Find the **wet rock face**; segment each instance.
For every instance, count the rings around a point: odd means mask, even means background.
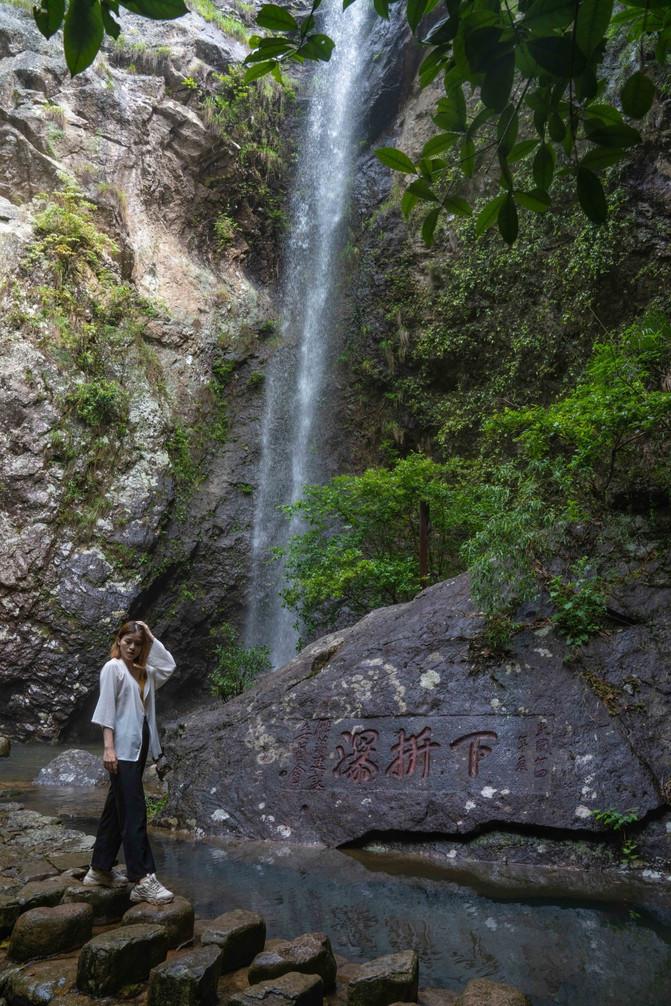
[[[120,921],[128,910],[130,905],[130,885],[116,888],[108,888],[101,886],[90,886],[71,881],[64,891],[63,898],[64,903],[83,903],[91,906],[94,916],[94,924],[99,925],[112,923]]]
[[[661,780],[669,775],[669,748],[657,741],[653,776],[647,751],[669,710],[668,689],[655,689],[654,681],[668,681],[671,624],[661,607],[651,613],[654,629],[644,642],[638,626],[620,629],[585,649],[583,660],[598,652],[601,678],[639,675],[647,707],[611,715],[599,688],[564,662],[565,646],[533,613],[527,626],[512,639],[510,653],[500,660],[482,656],[480,638],[483,623],[470,598],[466,576],[434,586],[408,604],[375,611],[349,630],[335,633],[306,648],[295,660],[239,699],[185,719],[167,740],[168,757],[174,765],[169,811],[214,832],[335,845],[380,831],[466,833],[492,822],[581,830],[597,828],[589,809],[637,807],[641,816],[661,805]],[[626,647],[628,636],[636,636],[636,647]]]
[[[163,927],[154,925],[134,924],[101,934],[85,944],[80,953],[77,974],[77,989],[90,995],[99,996],[114,992],[126,985],[145,980],[153,967],[165,959],[167,948],[167,937]]]
[[[40,770],[35,780],[38,785],[73,787],[91,787],[108,785],[109,776],[102,763],[102,759],[87,751],[74,749],[63,752],[55,758]]]
[[[193,13],[174,22],[151,23],[128,14],[123,19],[124,44],[110,48],[83,74],[72,80],[64,65],[61,39],[44,40],[28,11],[5,5],[0,10],[0,161],[6,168],[0,186],[0,425],[7,433],[0,444],[0,621],[8,627],[0,643],[0,728],[14,737],[52,739],[78,720],[87,721],[113,630],[128,613],[158,622],[169,607],[180,632],[167,641],[180,657],[178,687],[192,674],[201,682],[209,653],[203,620],[237,618],[246,576],[244,561],[252,500],[245,488],[253,483],[260,395],[247,389],[249,374],[262,370],[268,349],[254,340],[259,326],[276,314],[267,293],[246,278],[237,261],[207,258],[197,231],[216,215],[204,165],[212,173],[212,139],[196,93],[182,83],[190,74],[204,82],[242,58],[245,48]],[[107,368],[129,395],[128,419],[121,428],[110,423],[92,433],[64,407],[71,392],[92,378],[63,348],[40,312],[36,269],[21,273],[21,260],[37,242],[38,194],[61,190],[63,176],[73,180],[95,208],[95,224],[119,246],[106,263],[114,290],[127,285],[153,303],[132,345],[122,347]],[[214,362],[224,345],[238,366],[225,392],[232,436],[224,446],[203,431],[198,440],[204,454],[187,533],[177,511],[178,478],[166,446],[175,427],[189,431],[203,421],[197,413],[209,400]],[[92,467],[97,482],[83,503],[77,496],[85,439],[115,441],[114,462]],[[183,578],[196,567],[207,603],[180,594]],[[59,457],[55,445],[75,430],[70,460]]]
[[[348,1006],[388,1006],[395,1002],[416,1002],[418,991],[418,957],[414,951],[405,951],[382,957],[363,965],[349,982],[347,1000]]]
[[[323,984],[320,976],[292,972],[251,986],[231,996],[228,1001],[230,1006],[321,1006],[323,999]]]
[[[165,930],[170,950],[187,942],[193,937],[194,925],[194,911],[191,903],[182,897],[176,896],[171,903],[164,905],[154,905],[143,902],[132,906],[123,916],[123,924],[127,925],[140,923],[161,925]]]
[[[9,957],[19,962],[69,951],[78,948],[91,938],[93,922],[93,911],[89,905],[81,904],[69,904],[46,908],[38,908],[31,910],[20,916],[13,929],[9,946]]]
[[[221,971],[221,949],[212,945],[187,951],[158,966],[151,971],[148,999],[149,1006],[210,1006],[217,1002],[217,984]]]
[[[249,965],[257,954],[263,950],[266,937],[266,924],[261,916],[253,912],[237,909],[217,917],[204,927],[201,934],[201,943],[205,945],[214,944],[222,950],[222,970],[230,971]]]

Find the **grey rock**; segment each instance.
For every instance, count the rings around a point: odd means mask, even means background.
[[[257,954],[263,950],[266,937],[266,924],[261,916],[253,912],[237,909],[221,915],[211,921],[202,929],[200,938],[203,945],[214,944],[222,950],[221,966],[223,971],[231,971],[249,965]]]
[[[71,878],[67,878],[67,885],[62,898],[65,903],[84,903],[91,906],[94,916],[94,924],[99,925],[117,922],[121,920],[130,907],[130,885],[117,888],[108,888],[101,886],[90,886],[75,882]]]
[[[26,912],[19,917],[12,931],[8,952],[11,959],[20,962],[70,951],[79,947],[91,938],[93,922],[93,911],[89,905],[81,904],[67,904],[52,907],[36,908]]]
[[[250,964],[248,976],[251,985],[286,974],[296,972],[321,976],[326,993],[335,987],[337,967],[328,936],[323,933],[306,933],[290,941],[278,941],[273,947],[258,954]]]
[[[0,934],[4,936],[8,934],[21,914],[35,908],[53,906],[60,903],[70,878],[53,877],[42,881],[33,881],[22,886],[14,893],[0,895]]]
[[[132,906],[123,916],[122,923],[126,925],[139,923],[154,924],[160,925],[165,929],[168,942],[168,948],[172,949],[185,943],[193,938],[194,926],[194,912],[193,907],[187,899],[176,895],[171,903],[164,905],[154,905],[144,902]]]
[[[80,953],[77,972],[77,988],[84,993],[95,996],[102,996],[116,991],[125,985],[145,980],[153,967],[165,959],[167,951],[167,937],[163,927],[155,925],[133,924],[98,935],[84,945]]]
[[[564,641],[532,620],[512,640],[509,656],[479,661],[478,644],[484,621],[470,597],[467,575],[428,588],[408,604],[377,610],[352,627],[330,635],[307,647],[285,668],[263,679],[242,697],[185,718],[167,733],[164,747],[173,768],[168,814],[192,820],[206,832],[338,845],[373,832],[398,831],[461,835],[496,824],[599,830],[589,811],[593,807],[637,808],[641,816],[661,805],[662,780],[671,777],[671,690],[652,686],[668,678],[671,647],[671,615],[658,614],[654,633],[647,627],[623,628],[585,648],[584,660],[597,660],[604,680],[641,671],[647,715],[613,716],[586,679],[565,663]]]
[[[419,988],[417,1001],[420,1006],[456,1006],[458,995],[457,993],[447,989],[441,988],[428,987],[428,988]]]
[[[347,998],[348,1006],[388,1006],[395,1002],[416,1002],[418,993],[418,958],[416,952],[408,950],[379,958],[363,965],[356,976],[351,979],[348,985]]]
[[[157,966],[151,971],[148,998],[148,1006],[210,1006],[217,1001],[217,984],[221,970],[221,949],[212,945],[207,947],[201,947],[184,952]]]
[[[230,996],[227,1006],[321,1006],[323,999],[323,982],[319,976],[293,972],[251,986]]]
[[[472,980],[467,984],[462,994],[457,1000],[457,1006],[529,1006],[529,1000],[523,993],[509,985],[492,981],[488,979],[481,978]]]
[[[9,737],[0,734],[0,757],[9,757],[11,750],[11,741]]]
[[[102,763],[102,758],[88,751],[77,749],[73,749],[61,753],[39,771],[35,781],[38,785],[68,787],[92,787],[106,785],[109,781],[109,776]]]
[[[60,1000],[61,996],[73,989],[77,965],[76,961],[70,959],[49,961],[40,961],[17,968],[8,981],[7,999],[11,1006],[46,1006],[55,999]]]

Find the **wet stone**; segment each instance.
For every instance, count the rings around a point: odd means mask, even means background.
[[[208,924],[201,932],[201,941],[203,945],[215,944],[222,950],[222,971],[231,971],[249,965],[257,955],[263,951],[266,935],[266,924],[262,917],[254,912],[238,909],[221,915]]]
[[[19,890],[12,894],[0,895],[0,936],[5,936],[10,933],[16,921],[21,914],[34,908],[43,907],[50,907],[60,903],[70,878],[64,879],[55,877],[40,881],[36,881],[23,885]]]
[[[93,913],[91,907],[85,904],[66,904],[53,907],[45,907],[33,909],[21,915],[14,926],[9,945],[9,956],[14,960],[20,962],[67,952],[82,946],[91,936],[93,921]]]
[[[87,869],[90,863],[90,854],[87,852],[69,852],[71,853],[47,854],[47,859],[58,871],[77,870],[83,870]]]
[[[9,757],[11,750],[11,742],[10,738],[4,735],[0,735],[0,757]]]
[[[8,1002],[14,1006],[45,1006],[61,994],[69,991],[73,988],[77,965],[75,960],[60,960],[40,961],[18,969],[15,974],[11,977],[6,995]]]
[[[38,785],[76,787],[93,787],[106,785],[109,781],[109,775],[103,766],[101,758],[88,751],[77,749],[71,749],[61,753],[39,771],[35,781]]]
[[[419,989],[417,1002],[419,1006],[456,1006],[458,999],[458,993],[444,988],[421,988]]]
[[[290,972],[281,976],[255,984],[228,998],[228,1006],[322,1006],[324,986],[321,978],[317,975]]]
[[[167,951],[167,937],[163,926],[144,924],[135,924],[126,926],[98,935],[84,945],[80,953],[77,975],[77,986],[79,990],[93,996],[102,996],[116,991],[126,985],[146,980],[151,969],[165,959]]]
[[[21,879],[24,884],[35,881],[45,880],[58,875],[59,871],[46,859],[31,860],[22,865],[19,872]]]
[[[348,989],[348,1006],[388,1006],[396,1002],[416,1002],[418,993],[418,958],[416,952],[408,950],[376,959],[361,966],[358,975],[352,977]]]
[[[291,941],[281,941],[256,956],[249,967],[249,980],[251,985],[292,972],[317,975],[322,978],[325,990],[330,991],[335,985],[337,967],[328,936],[320,932],[304,934]]]
[[[76,902],[89,904],[94,912],[94,925],[100,925],[119,922],[130,907],[130,885],[118,888],[108,888],[101,886],[90,886],[73,882],[71,878],[67,878],[68,885],[64,891],[63,902],[68,903]]]
[[[155,967],[151,972],[148,999],[148,1006],[210,1006],[217,1001],[217,985],[221,970],[222,951],[215,944],[189,950]]]
[[[457,1000],[457,1006],[529,1006],[529,1001],[525,995],[517,989],[506,984],[491,981],[483,978],[470,980],[461,995]]]
[[[167,936],[169,949],[173,949],[187,942],[193,938],[194,928],[194,911],[190,902],[182,897],[176,896],[172,902],[166,905],[155,905],[144,902],[133,905],[124,915],[122,921],[124,925],[140,923],[157,924],[165,928]]]

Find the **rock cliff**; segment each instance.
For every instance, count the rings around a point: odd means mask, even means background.
[[[458,838],[496,827],[584,835],[599,829],[590,812],[596,809],[633,810],[644,823],[656,826],[669,794],[671,735],[669,731],[669,590],[654,588],[655,570],[640,569],[637,588],[619,600],[634,624],[612,629],[572,659],[541,608],[529,609],[506,654],[489,652],[482,642],[483,620],[470,599],[467,576],[433,586],[408,604],[377,610],[351,628],[328,636],[305,649],[296,659],[238,699],[179,721],[168,731],[167,752],[172,765],[169,814],[211,833],[332,845],[402,832]],[[655,848],[654,854],[669,858],[668,834]]]

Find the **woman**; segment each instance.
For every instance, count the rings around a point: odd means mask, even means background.
[[[116,634],[109,661],[103,666],[100,677],[100,697],[91,721],[103,727],[104,765],[110,774],[110,787],[99,825],[89,870],[83,880],[83,884],[116,887],[132,881],[131,900],[162,904],[172,901],[175,896],[156,879],[154,861],[147,834],[146,808],[142,778],[148,751],[156,760],[161,753],[155,714],[155,690],[168,680],[176,666],[172,656],[154,636],[145,622],[131,621],[123,624]],[[122,842],[126,864],[127,879],[113,867]]]

